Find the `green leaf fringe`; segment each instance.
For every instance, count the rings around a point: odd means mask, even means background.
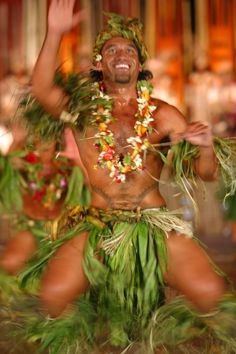
[[[89,120],[93,121],[93,114],[98,104],[107,105],[111,106],[111,102],[98,96],[98,83],[87,74],[81,73],[82,74],[71,73],[66,76],[64,75],[58,70],[55,75],[55,83],[63,89],[65,93],[69,97],[69,101],[67,110],[71,115],[80,117],[78,118],[75,124],[81,130],[87,125]],[[19,112],[22,117],[25,118],[29,133],[40,137],[43,141],[52,139],[60,142],[66,123],[46,112],[42,106],[31,94],[27,94],[22,100],[19,108]],[[69,122],[67,125],[71,125]]]
[[[0,154],[0,212],[6,212],[11,213],[21,211],[23,204],[22,200],[21,191],[23,180],[19,171],[14,168],[12,161],[13,157],[22,157],[24,154],[24,152],[15,152],[5,156]]]
[[[171,154],[171,162],[169,162],[165,154],[158,150],[155,151],[161,156],[164,163],[172,168],[174,175],[174,179],[176,183],[180,188],[191,200],[196,212],[197,210],[196,204],[192,196],[193,186],[196,186],[200,179],[195,172],[194,165],[194,161],[199,155],[199,147],[191,144],[184,140],[177,144],[171,146],[170,150]],[[236,138],[224,138],[214,137],[214,143],[213,145],[216,157],[219,165],[220,177],[223,182],[223,186],[226,192],[225,199],[229,196],[234,195],[236,191]]]
[[[47,318],[41,313],[37,299],[31,296],[20,295],[6,312],[1,309],[1,325],[9,329],[13,329],[16,337],[35,345],[39,352],[48,349],[50,354],[90,354],[96,347],[105,349],[108,344],[120,348],[120,353],[126,353],[130,347],[135,346],[142,347],[145,354],[163,353],[207,354],[211,353],[224,354],[236,353],[236,336],[235,332],[236,316],[236,303],[235,298],[229,295],[222,299],[215,311],[206,315],[199,314],[189,305],[183,297],[178,297],[170,303],[161,305],[154,313],[147,326],[143,327],[140,322],[141,318],[121,310],[116,301],[111,297],[100,299],[107,302],[97,302],[97,292],[91,293],[81,297],[70,311],[62,317],[55,319]]]
[[[88,188],[84,183],[84,176],[82,171],[80,167],[76,166],[74,166],[72,170],[69,178],[68,189],[65,200],[65,205],[71,206],[71,207],[79,205],[82,207],[89,206],[91,201],[91,199],[90,192]]]
[[[214,140],[214,144],[215,152],[217,159],[219,163],[223,185],[226,192],[225,199],[230,196],[234,195],[236,191],[236,138],[217,138],[217,136]]]

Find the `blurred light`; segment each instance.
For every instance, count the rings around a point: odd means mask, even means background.
[[[13,142],[13,137],[12,133],[3,126],[0,126],[0,153],[4,155],[6,155],[8,152],[10,147]]]

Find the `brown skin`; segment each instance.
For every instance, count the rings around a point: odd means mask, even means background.
[[[166,204],[158,189],[158,185],[153,178],[159,179],[163,165],[159,157],[151,153],[147,154],[144,171],[129,173],[125,184],[117,184],[112,182],[106,169],[93,169],[97,161],[98,153],[93,145],[93,139],[84,139],[77,130],[75,136],[83,165],[86,171],[92,194],[92,206],[99,208],[112,208],[127,209],[159,207]],[[102,62],[98,64],[97,69],[102,70],[107,93],[114,98],[114,104],[113,115],[117,120],[109,126],[116,138],[116,152],[128,152],[126,138],[132,136],[135,119],[134,115],[137,110],[136,96],[136,83],[140,67],[137,51],[132,42],[124,38],[114,37],[105,43],[102,52]],[[186,296],[189,301],[200,311],[207,312],[214,308],[226,290],[226,286],[223,279],[215,273],[206,254],[192,239],[188,239],[184,236],[172,232],[167,240],[168,260],[168,267],[165,277],[167,283]],[[32,82],[34,94],[44,107],[48,111],[56,117],[65,109],[68,99],[60,88],[53,84],[53,77],[56,64],[57,51],[63,34],[67,31],[82,18],[84,14],[73,15],[74,0],[53,1],[49,11],[47,36],[35,68]],[[42,302],[46,312],[53,316],[59,316],[76,297],[87,289],[88,283],[82,268],[83,252],[87,236],[83,233],[62,246],[50,262],[42,280],[41,293]],[[217,171],[217,166],[212,146],[212,137],[210,127],[199,122],[188,125],[182,114],[174,107],[162,101],[156,100],[157,108],[154,113],[155,123],[155,130],[149,137],[150,143],[159,144],[164,138],[169,137],[173,143],[183,139],[200,146],[200,156],[195,162],[196,171],[203,180],[211,180],[215,178]],[[86,137],[92,138],[96,131],[90,126],[86,131]],[[129,66],[123,69],[116,66],[121,63]]]
[[[23,211],[26,216],[35,220],[50,220],[54,219],[59,216],[63,204],[63,200],[60,200],[53,205],[49,207],[44,206],[44,205],[39,203],[31,194],[27,193],[23,195],[23,199],[24,205]],[[39,175],[43,177],[49,175],[53,175],[55,167],[52,164],[52,160],[56,154],[56,142],[42,142],[39,138],[34,141],[35,146],[35,150],[37,151],[39,157],[39,161],[42,165],[42,169]]]
[[[19,232],[11,238],[7,244],[3,254],[1,255],[0,266],[5,271],[11,275],[15,275],[23,268],[25,264],[31,257],[36,250],[37,246],[37,243],[35,238],[30,231],[25,231]]]
[[[3,270],[10,274],[17,274],[24,267],[26,263],[34,254],[37,248],[37,243],[35,238],[31,232],[27,230],[24,230],[16,233],[7,243],[1,255],[0,266]],[[63,201],[59,201],[51,208],[47,208],[36,200],[28,193],[22,194],[23,202],[23,213],[30,218],[34,220],[51,220],[57,218],[62,208]],[[48,142],[44,144],[37,140],[35,140],[35,146],[39,154],[40,162],[43,164],[42,175],[52,174],[53,171],[51,162],[52,158],[55,154],[55,143],[49,144]],[[21,169],[23,168],[21,159],[15,160],[15,167]]]
[[[0,266],[3,270],[10,274],[17,274],[25,265],[28,260],[32,257],[36,250],[36,242],[35,238],[30,231],[25,230],[17,233],[8,241],[1,255]],[[62,209],[63,203],[63,198],[55,203],[51,207],[47,207],[40,203],[29,193],[22,194],[23,202],[23,214],[34,220],[52,220],[58,217]],[[41,172],[42,176],[54,173],[54,168],[52,165],[52,159],[56,154],[56,145],[54,142],[50,144],[49,142],[43,143],[38,139],[34,139],[35,147],[39,155],[40,163],[41,161],[43,167]],[[78,149],[74,142],[74,138],[72,139],[71,131],[68,128],[65,132],[65,151],[61,152],[62,155],[70,159],[71,163],[80,165],[81,163],[76,149]],[[16,169],[23,169],[24,167],[22,160],[18,158],[13,162]]]
[[[77,165],[84,169],[82,164],[80,155],[71,129],[66,128],[64,132],[64,140],[65,150],[58,152],[56,150],[56,144],[53,142],[48,142],[42,143],[41,139],[35,142],[35,147],[39,155],[40,163],[42,164],[42,168],[41,175],[43,176],[52,175],[54,172],[54,168],[52,164],[52,160],[56,155],[70,159],[70,163],[73,165]],[[33,198],[30,194],[23,195],[24,207],[24,214],[33,219],[38,220],[52,220],[59,216],[63,206],[64,201],[63,198],[59,200],[50,207],[46,207]]]

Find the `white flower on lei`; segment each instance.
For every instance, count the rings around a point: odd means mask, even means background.
[[[143,167],[142,166],[142,159],[138,153],[134,159],[134,162],[137,168]]]
[[[138,144],[136,143],[140,144],[142,143],[142,139],[138,136],[134,136],[136,137],[131,137],[127,138],[127,142],[132,145],[135,146]]]
[[[96,63],[97,62],[100,62],[102,59],[102,55],[101,54],[97,54],[95,58]]]

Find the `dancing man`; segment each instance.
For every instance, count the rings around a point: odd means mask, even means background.
[[[60,243],[44,270],[39,291],[44,312],[59,321],[75,311],[73,304],[79,299],[77,323],[88,323],[89,312],[83,312],[83,300],[95,304],[96,317],[92,316],[93,328],[89,333],[96,338],[98,328],[108,333],[111,344],[123,347],[150,334],[150,323],[157,326],[158,311],[166,308],[164,302],[164,290],[166,285],[175,289],[183,296],[184,301],[198,320],[213,315],[218,310],[229,289],[227,282],[192,235],[191,227],[179,217],[178,213],[167,209],[165,201],[159,190],[159,181],[164,162],[174,163],[174,153],[166,158],[164,141],[168,141],[173,148],[183,142],[194,151],[191,163],[193,173],[206,182],[216,178],[219,168],[214,149],[214,142],[210,127],[200,122],[188,124],[182,114],[174,107],[165,102],[151,97],[150,73],[142,68],[148,55],[142,37],[142,27],[137,19],[126,19],[121,16],[110,15],[107,26],[96,38],[93,55],[95,69],[86,75],[75,76],[63,86],[63,80],[54,80],[58,50],[64,34],[69,31],[85,17],[84,11],[73,13],[75,0],[52,0],[49,11],[47,35],[32,76],[32,94],[55,121],[70,126],[73,130],[91,193],[91,204],[89,208],[73,208],[64,214],[60,231]],[[192,335],[186,330],[182,338],[176,322],[176,336],[172,325],[171,337],[180,342]],[[163,340],[152,337],[154,346]]]

